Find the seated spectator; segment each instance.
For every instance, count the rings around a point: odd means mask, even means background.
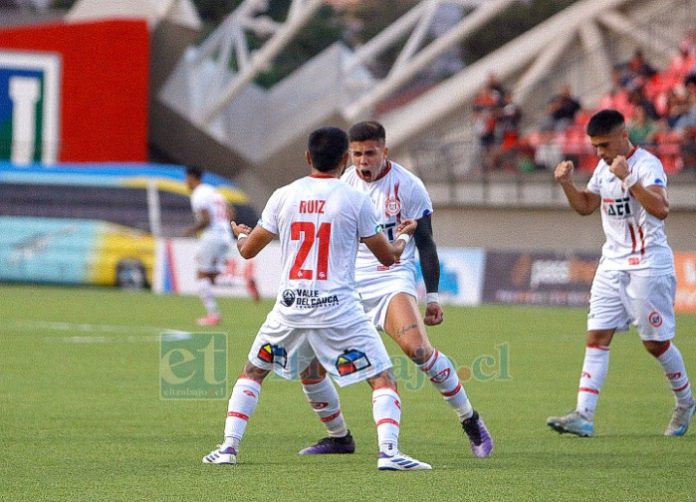
[[[688,114],[690,108],[688,92],[686,88],[682,83],[672,88],[667,95],[666,105],[666,109],[664,114],[667,124],[670,129],[675,127],[682,117]]]
[[[659,125],[650,117],[643,106],[639,105],[634,108],[634,113],[632,118],[629,122],[627,128],[629,140],[632,144],[642,146],[654,145],[656,135],[660,129]]]
[[[547,105],[545,118],[542,126],[547,128],[551,127],[557,131],[562,131],[573,122],[577,113],[581,108],[579,101],[572,95],[570,86],[566,84],[561,89],[560,93],[552,98]]]
[[[631,58],[626,64],[626,70],[625,82],[623,83],[623,87],[628,89],[629,91],[643,86],[648,80],[654,76],[657,72],[645,59],[641,49],[636,49]]]
[[[628,101],[633,107],[632,113],[626,118],[629,120],[636,107],[641,107],[645,111],[648,117],[653,120],[659,119],[659,115],[654,105],[646,96],[644,92],[644,86],[641,86],[628,93]]]
[[[683,137],[686,142],[691,135],[691,130],[696,129],[696,74],[690,76],[685,79],[686,104],[685,105],[686,111],[674,122],[673,126],[674,132]]]

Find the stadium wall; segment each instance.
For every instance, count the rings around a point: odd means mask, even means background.
[[[473,247],[502,250],[540,250],[562,252],[569,250],[588,252],[599,252],[604,241],[599,212],[584,218],[566,207],[562,208],[479,207],[461,208],[436,207],[433,217],[433,226],[437,243],[442,246]],[[696,251],[696,236],[695,232],[696,210],[672,210],[666,222],[666,229],[669,242],[675,251]]]

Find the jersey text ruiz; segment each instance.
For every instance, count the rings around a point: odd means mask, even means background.
[[[324,214],[325,200],[301,200],[299,204],[299,213],[308,214]]]

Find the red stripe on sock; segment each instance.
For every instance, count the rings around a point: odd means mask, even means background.
[[[245,421],[249,421],[249,417],[247,415],[240,413],[232,411],[229,411],[227,415],[229,416],[227,417],[234,417],[239,418]]]
[[[585,392],[594,394],[598,394],[600,393],[599,390],[594,389],[587,387],[581,387],[577,390],[580,392]]]
[[[585,347],[590,348],[597,349],[605,351],[609,351],[610,349],[610,347],[596,344],[589,344]]]
[[[439,357],[439,353],[436,349],[432,357],[432,361],[429,365],[424,367],[420,367],[420,369],[424,372],[426,372],[430,370],[433,366]]]
[[[661,348],[661,350],[657,353],[653,355],[657,358],[658,358],[662,355],[669,349],[671,345],[670,341],[667,341]]]
[[[687,380],[687,383],[681,387],[676,389],[673,389],[673,392],[680,392],[684,390],[689,386],[689,382]]]
[[[455,387],[455,389],[449,392],[443,392],[441,393],[443,397],[451,397],[455,395],[460,391],[462,387],[461,383],[457,383],[459,384]]]
[[[398,421],[395,420],[390,418],[386,418],[379,420],[376,424],[377,428],[378,427],[385,424],[390,424],[395,426],[398,427],[400,426]]]
[[[340,416],[341,412],[340,410],[331,415],[326,417],[320,418],[321,422],[325,423],[333,420],[339,416]]]
[[[304,385],[314,385],[320,383],[324,381],[323,377],[322,379],[301,379],[301,383]]]

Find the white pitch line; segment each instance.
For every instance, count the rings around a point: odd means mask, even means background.
[[[100,344],[109,343],[130,343],[159,342],[161,337],[165,340],[176,340],[187,339],[191,337],[191,332],[167,328],[140,326],[113,325],[105,324],[23,320],[13,320],[5,324],[8,328],[30,331],[44,330],[62,332],[129,334],[131,336],[82,336],[78,335],[66,337],[47,337],[46,340],[53,341],[62,341],[68,343]],[[133,333],[142,333],[151,336],[134,336]]]

